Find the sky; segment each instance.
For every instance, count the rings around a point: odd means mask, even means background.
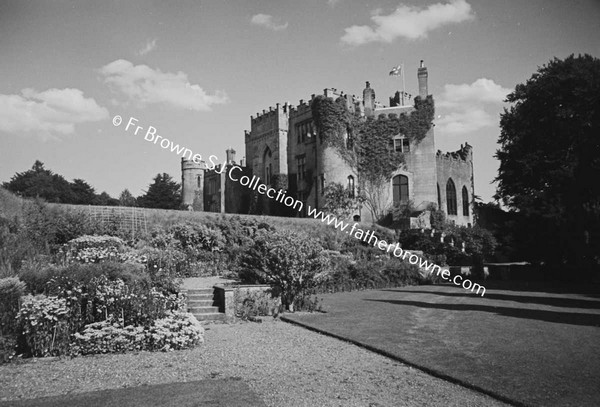
[[[500,132],[499,119],[506,95],[552,59],[587,53],[600,58],[600,1],[594,0],[439,0],[427,1],[293,0],[185,1],[172,2],[132,0],[78,1],[58,0],[0,1],[0,183],[31,168],[36,159],[69,180],[84,179],[99,193],[105,191],[116,198],[127,187],[136,197],[145,191],[156,174],[165,172],[180,180],[180,157],[143,139],[149,126],[155,127],[156,133],[207,158],[212,154],[224,160],[227,147],[235,148],[238,161],[244,154],[244,130],[250,129],[250,116],[281,102],[297,103],[330,87],[360,96],[367,80],[382,103],[402,86],[398,76],[389,76],[390,69],[403,63],[407,93],[418,94],[416,71],[421,59],[429,71],[429,91],[435,99],[435,148],[454,152],[466,141],[474,147],[475,193],[486,202],[491,201],[499,162],[494,157]],[[124,129],[132,116],[143,130]],[[123,122],[115,127],[112,119],[119,114]]]

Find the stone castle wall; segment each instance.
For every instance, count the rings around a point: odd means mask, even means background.
[[[473,225],[473,202],[474,188],[473,165],[473,156],[472,147],[466,143],[460,150],[443,154],[440,150],[436,153],[437,173],[437,181],[440,193],[440,201],[441,207],[447,215],[447,219],[453,221],[459,225]],[[449,215],[447,210],[448,206],[446,188],[449,178],[453,181],[456,191],[457,211],[457,215]],[[468,215],[463,215],[463,204],[464,204],[462,191],[464,186],[468,193]]]

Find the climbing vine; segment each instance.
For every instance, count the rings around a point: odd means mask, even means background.
[[[401,133],[410,140],[411,144],[417,144],[424,139],[432,125],[434,114],[434,103],[431,95],[424,98],[416,97],[414,101],[414,110],[408,114],[403,113],[399,116],[395,114],[382,114],[377,117],[362,117],[348,110],[345,99],[341,97],[336,100],[322,96],[317,96],[311,105],[313,119],[324,145],[333,147],[340,155],[359,175],[359,189],[372,213],[375,218],[382,218],[386,209],[382,207],[386,203],[385,187],[391,176],[405,161],[403,153],[395,151],[393,147],[393,137]]]

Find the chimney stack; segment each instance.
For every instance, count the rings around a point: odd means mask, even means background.
[[[235,155],[236,151],[231,147],[230,148],[226,150],[226,154],[227,164],[233,164],[235,160]]]
[[[369,117],[374,115],[375,99],[375,94],[374,90],[370,86],[370,82],[367,81],[365,89],[363,91],[363,96],[364,110],[365,116]]]
[[[427,98],[428,92],[428,73],[427,69],[424,65],[424,61],[422,59],[420,62],[420,66],[418,69],[418,76],[419,92],[419,96],[423,99]]]

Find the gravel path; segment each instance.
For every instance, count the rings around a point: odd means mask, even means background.
[[[163,353],[142,352],[135,354],[89,356],[70,359],[40,359],[0,366],[0,400],[27,398],[163,383],[192,381],[209,378],[241,378],[270,406],[500,406],[504,404],[476,392],[428,375],[412,368],[358,347],[281,321],[269,319],[262,323],[206,324],[205,344],[192,350]]]

